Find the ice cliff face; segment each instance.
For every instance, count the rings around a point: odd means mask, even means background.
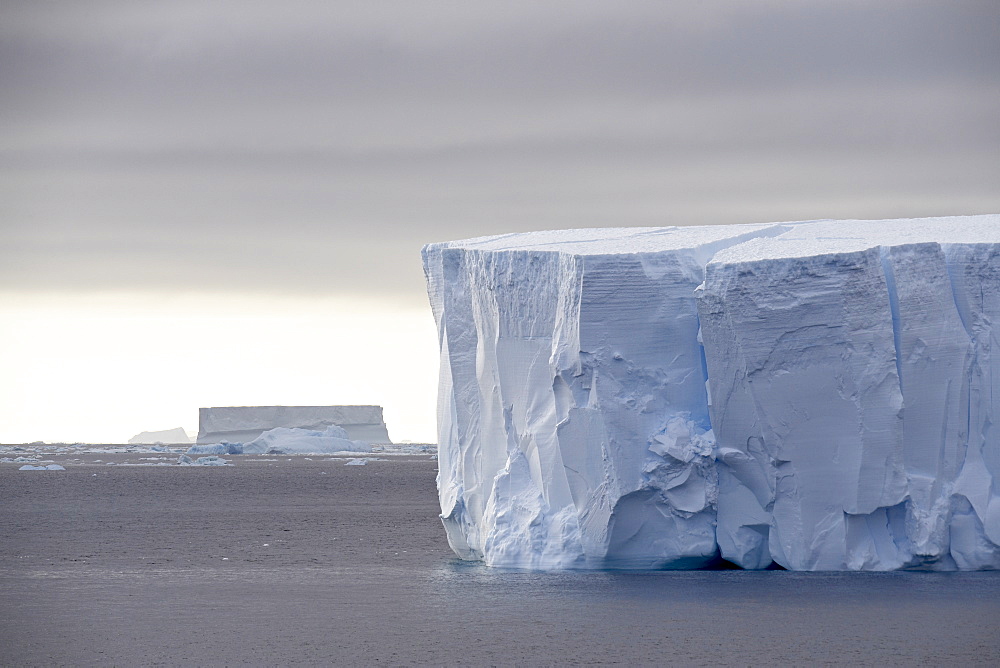
[[[245,443],[222,442],[210,444],[197,444],[188,449],[187,454],[223,455],[260,454],[329,454],[343,452],[372,452],[370,443],[358,440],[350,440],[346,430],[336,425],[332,425],[322,430],[313,430],[297,428],[277,427],[264,432],[256,438]]]
[[[715,557],[715,497],[717,488],[694,289],[703,281],[703,266],[714,250],[758,235],[779,233],[779,226],[568,231],[491,238],[426,247],[425,262],[442,348],[439,458],[442,513],[452,547],[462,556],[496,565],[547,568],[615,565],[626,567],[699,566]]]
[[[534,568],[692,568],[723,558],[750,569],[777,563],[791,569],[1000,568],[1000,435],[990,429],[1000,404],[999,369],[990,352],[1000,319],[1000,215],[911,221],[837,221],[713,227],[576,230],[507,235],[425,246],[424,265],[441,347],[438,486],[449,543],[460,556],[498,566]]]
[[[199,433],[197,439],[197,444],[214,444],[224,441],[232,443],[246,443],[259,437],[269,430],[277,428],[300,429],[322,431],[331,426],[338,426],[347,432],[347,438],[372,443],[391,443],[383,419],[381,406],[364,405],[360,406],[261,406],[239,407],[212,407],[199,409]]]
[[[812,570],[924,568],[947,569],[1000,568],[1000,435],[990,431],[1000,409],[1000,370],[990,351],[1000,325],[1000,216],[910,221],[834,221],[799,225],[775,239],[760,239],[722,251],[709,263],[699,302],[710,389],[720,483],[718,537],[722,557],[748,567],[761,567],[773,560],[790,569]]]

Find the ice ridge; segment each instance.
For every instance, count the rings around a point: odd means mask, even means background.
[[[438,490],[448,541],[459,556],[497,566],[527,568],[694,568],[723,559],[748,569],[778,565],[794,570],[1000,569],[1000,435],[991,428],[1000,410],[1000,356],[991,356],[1000,317],[1000,215],[885,221],[817,221],[731,226],[566,230],[506,235],[427,245],[422,256],[440,343]]]

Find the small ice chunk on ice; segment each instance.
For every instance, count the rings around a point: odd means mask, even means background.
[[[185,455],[181,455],[178,461],[178,464],[184,466],[224,466],[231,465],[228,460],[215,456],[209,456],[199,457],[193,461],[191,457]]]

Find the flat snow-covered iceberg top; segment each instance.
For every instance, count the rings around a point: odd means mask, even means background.
[[[990,428],[1000,417],[1000,355],[991,356],[1000,326],[1000,215],[909,220],[800,222],[728,226],[568,230],[504,235],[428,245],[422,253],[441,349],[438,488],[448,540],[458,555],[500,566],[532,568],[689,568],[710,565],[721,558],[747,568],[783,567],[803,570],[1000,568],[1000,431]]]

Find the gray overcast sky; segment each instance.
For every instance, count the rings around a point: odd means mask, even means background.
[[[833,217],[891,217],[1000,211],[1000,3],[984,2],[497,2],[51,2],[36,0],[0,4],[0,287],[9,291],[187,290],[383,296],[413,304],[424,299],[418,248],[425,242],[500,232],[557,227],[719,223]]]

